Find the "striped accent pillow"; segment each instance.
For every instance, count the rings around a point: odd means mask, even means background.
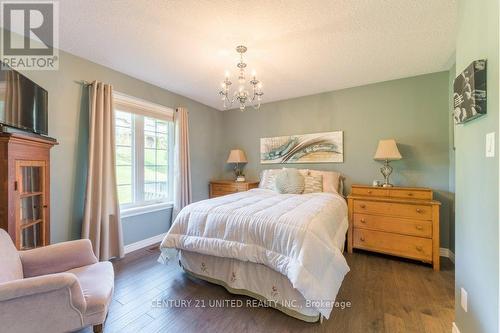
[[[312,193],[323,192],[323,176],[321,175],[306,175],[308,176],[304,176],[305,180],[305,185],[303,193],[304,194]]]

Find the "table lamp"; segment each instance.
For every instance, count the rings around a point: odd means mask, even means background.
[[[246,163],[248,162],[245,154],[243,150],[238,149],[234,149],[232,150],[231,150],[228,158],[227,161],[228,165],[230,163],[235,164],[234,170],[235,176],[235,181],[240,182],[244,182],[245,178],[240,167],[239,166],[240,163]]]
[[[390,187],[394,186],[389,182],[389,177],[393,170],[393,169],[389,164],[390,161],[403,159],[397,147],[397,142],[393,139],[388,139],[386,140],[380,140],[378,144],[377,150],[374,157],[374,160],[384,161],[384,166],[380,169],[383,176],[385,180],[383,186],[384,187]]]

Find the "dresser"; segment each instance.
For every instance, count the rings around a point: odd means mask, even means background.
[[[247,182],[249,181],[241,182],[236,182],[232,180],[211,180],[209,186],[209,194],[210,198],[213,198],[221,196],[249,190],[258,187],[259,182]]]
[[[355,248],[413,259],[432,264],[435,271],[440,269],[439,222],[439,212],[440,202],[433,200],[433,193],[431,189],[398,187],[384,188],[359,185],[353,185],[351,193],[348,197],[349,228],[348,233],[348,252],[352,253]]]

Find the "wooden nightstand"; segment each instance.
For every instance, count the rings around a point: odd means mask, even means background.
[[[259,182],[247,182],[249,181],[241,182],[236,182],[232,180],[214,180],[210,182],[209,187],[210,191],[209,192],[210,198],[213,198],[221,196],[249,190],[258,187]]]
[[[385,188],[357,185],[353,185],[351,193],[348,197],[349,217],[348,244],[348,252],[351,253],[356,248],[398,256],[422,261],[433,265],[434,270],[440,270],[439,223],[439,212],[440,202],[433,200],[433,191],[425,188],[409,188],[399,187]]]

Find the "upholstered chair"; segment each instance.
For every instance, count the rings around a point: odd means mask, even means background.
[[[25,251],[17,251],[10,237],[4,230],[0,228],[0,331],[22,333],[27,332],[48,332],[53,333],[74,331],[92,324],[95,332],[101,332],[112,297],[114,285],[114,272],[111,262],[99,262],[94,254],[89,240],[81,240],[71,241]]]

